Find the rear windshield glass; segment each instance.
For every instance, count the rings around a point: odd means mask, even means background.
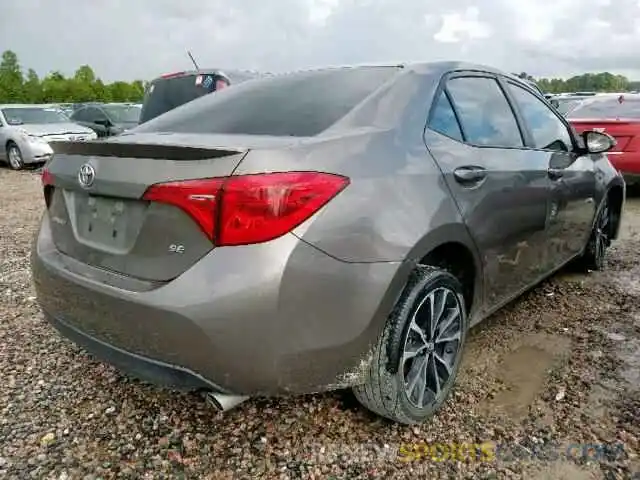
[[[145,94],[142,111],[140,115],[140,123],[145,122],[175,108],[206,94],[213,92],[216,88],[217,80],[224,78],[217,75],[207,75],[209,74],[198,75],[194,73],[180,76],[162,79],[158,79],[151,83]]]
[[[620,97],[609,97],[601,99],[591,99],[583,101],[569,112],[568,116],[573,119],[598,119],[621,118],[640,118],[640,96],[624,96]]]
[[[331,126],[398,72],[400,67],[359,67],[299,73],[279,76],[244,83],[195,101],[139,127],[138,132],[171,132],[204,134],[209,133],[287,136],[303,137],[316,135]]]

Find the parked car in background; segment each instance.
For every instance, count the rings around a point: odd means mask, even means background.
[[[72,113],[77,110],[86,106],[104,105],[104,102],[98,102],[92,101],[94,102],[87,102],[73,103],[71,106]]]
[[[57,104],[57,106],[68,118],[72,114],[74,110],[73,105],[72,103],[60,103],[62,104]]]
[[[544,96],[544,94],[540,88],[535,81],[531,80],[524,80],[526,83],[538,93],[542,96]]]
[[[583,99],[593,97],[569,96],[557,96],[548,100],[558,111],[560,113],[565,116],[574,108],[579,104],[580,104]]]
[[[567,117],[577,131],[595,130],[605,132],[615,138],[617,144],[613,150],[608,154],[612,163],[624,176],[626,182],[630,185],[640,185],[640,94],[625,93],[623,94],[608,94],[593,96],[588,100],[584,100],[569,112]]]
[[[219,70],[213,69],[205,69],[196,71],[183,71],[163,75],[151,81],[148,85],[144,96],[142,109],[140,117],[141,124],[164,113],[199,97],[222,89],[229,86],[231,82],[229,78]]]
[[[71,122],[59,109],[43,105],[30,105],[6,104],[0,106],[0,160],[6,162],[13,170],[19,170],[28,164],[44,163],[52,156],[52,150],[48,142],[55,141],[79,141],[95,139],[97,135],[91,130]]]
[[[99,137],[105,137],[117,135],[136,126],[140,115],[141,109],[137,106],[125,103],[112,103],[110,104],[94,104],[86,105],[78,109],[72,114],[71,119],[81,125],[85,126],[94,130]]]
[[[173,387],[208,391],[210,401],[224,411],[253,395],[296,394],[351,387],[359,401],[373,412],[406,425],[425,421],[444,403],[455,381],[469,328],[569,262],[576,261],[590,269],[602,269],[607,246],[617,237],[624,198],[624,181],[604,154],[615,143],[609,135],[586,129],[578,139],[567,122],[526,82],[488,67],[456,62],[324,69],[250,81],[198,99],[140,125],[130,133],[95,142],[60,144],[42,176],[46,209],[31,259],[37,298],[48,320],[73,341],[132,375]]]

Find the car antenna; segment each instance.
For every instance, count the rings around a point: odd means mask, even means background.
[[[199,71],[199,67],[190,51],[187,51],[187,53],[195,67],[197,71]]]

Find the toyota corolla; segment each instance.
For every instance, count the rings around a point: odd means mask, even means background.
[[[589,269],[602,269],[607,247],[618,234],[626,185],[605,154],[616,142],[607,134],[586,130],[578,137],[561,115],[529,83],[487,67],[449,62],[398,66],[349,67],[296,73],[248,82],[187,103],[124,134],[101,141],[57,143],[42,176],[46,209],[31,257],[38,300],[48,320],[68,338],[131,375],[170,387],[204,391],[223,410],[252,396],[308,393],[351,387],[362,404],[379,415],[407,424],[426,421],[447,398],[457,375],[468,329],[570,261]]]

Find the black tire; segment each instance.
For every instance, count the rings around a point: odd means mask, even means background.
[[[597,213],[595,222],[583,255],[579,259],[578,264],[582,270],[591,271],[599,271],[604,269],[605,264],[606,250],[611,245],[612,219],[611,211],[607,195],[605,196],[600,205]]]
[[[24,162],[22,157],[22,153],[19,147],[13,142],[9,141],[6,146],[6,156],[7,162],[10,168],[14,170],[22,170],[24,167]],[[10,155],[13,155],[12,151],[17,151],[17,158]],[[14,160],[11,159],[14,158]]]
[[[402,424],[416,424],[424,422],[433,416],[448,397],[455,381],[459,368],[468,328],[468,321],[463,294],[463,286],[457,278],[445,270],[428,266],[419,266],[412,274],[403,293],[395,306],[375,347],[372,361],[364,384],[353,388],[354,395],[363,406],[381,416]],[[410,360],[409,372],[406,372],[402,359],[405,348],[409,344],[410,328],[414,314],[422,312],[421,306],[424,302],[427,310],[432,308],[425,301],[431,294],[435,296],[440,291],[447,300],[441,317],[451,312],[453,308],[459,309],[458,320],[442,330],[436,329],[429,341],[432,354],[427,352],[421,357],[417,355]],[[449,371],[448,377],[440,387],[440,394],[435,396],[421,406],[409,397],[405,383],[405,375],[414,372],[414,362],[421,362],[425,372],[432,367],[437,373],[438,365],[443,369],[445,364],[435,360],[450,357],[452,365]],[[447,349],[436,355],[442,344],[435,339],[447,331],[453,331],[452,327],[459,328],[459,339],[450,341],[456,344],[455,354],[451,356],[447,351],[452,347],[443,346]],[[430,333],[422,331],[426,337]],[[424,340],[424,336],[420,335],[419,339]]]

